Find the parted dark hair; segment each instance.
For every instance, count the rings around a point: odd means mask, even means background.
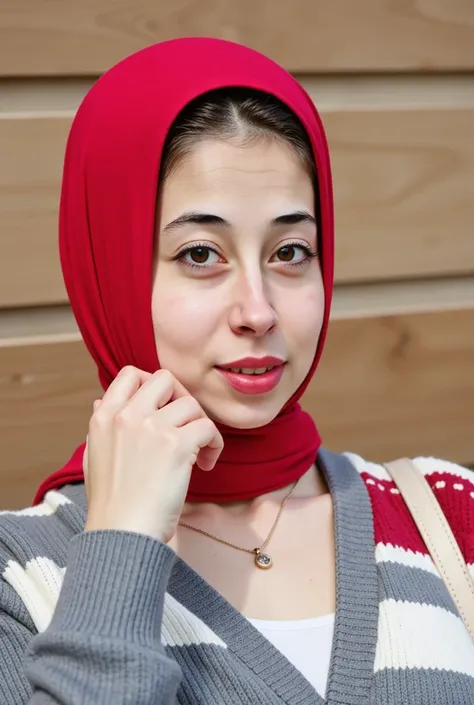
[[[272,95],[252,89],[238,88],[222,88],[205,93],[188,104],[180,113],[168,133],[163,152],[160,174],[160,182],[167,178],[198,141],[205,139],[213,139],[222,140],[237,139],[240,144],[249,144],[261,138],[274,139],[290,146],[299,157],[316,184],[316,170],[311,146],[306,132],[298,117],[284,104]]]

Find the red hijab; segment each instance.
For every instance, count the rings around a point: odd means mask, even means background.
[[[321,440],[311,417],[296,403],[306,388],[318,364],[326,335],[333,284],[333,198],[328,148],[321,120],[309,96],[294,78],[274,62],[254,50],[223,40],[204,38],[184,38],[153,45],[121,61],[100,78],[85,97],[73,122],[66,149],[60,208],[59,241],[62,270],[71,306],[86,346],[97,365],[101,384],[105,391],[122,367],[130,364],[149,372],[159,369],[151,312],[153,243],[155,234],[155,206],[163,144],[174,119],[191,100],[213,89],[238,86],[261,90],[278,98],[298,116],[310,137],[317,171],[322,270],[326,301],[323,326],[313,364],[305,381],[272,422],[260,428],[243,430],[220,426],[226,445],[214,470],[208,473],[193,469],[187,500],[223,502],[249,499],[286,486],[306,472],[315,459]],[[84,482],[82,464],[85,444],[80,445],[65,466],[47,479],[36,493],[35,503],[40,502],[46,492],[72,482]]]

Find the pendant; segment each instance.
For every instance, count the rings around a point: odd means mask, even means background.
[[[254,549],[255,557],[255,563],[258,568],[263,569],[270,569],[273,565],[273,561],[271,557],[267,554],[263,553],[258,549]]]

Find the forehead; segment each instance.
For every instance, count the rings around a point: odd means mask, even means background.
[[[218,205],[240,197],[256,205],[262,197],[266,199],[287,200],[292,203],[296,199],[308,208],[314,200],[313,186],[311,177],[301,158],[291,146],[276,140],[260,139],[249,143],[227,142],[216,140],[207,140],[197,143],[188,154],[181,159],[176,168],[167,178],[162,187],[162,207],[182,204],[190,199],[205,199]]]

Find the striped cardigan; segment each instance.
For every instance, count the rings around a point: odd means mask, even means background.
[[[326,699],[317,694],[300,672],[253,626],[167,546],[143,535],[111,531],[83,532],[86,504],[84,487],[79,485],[48,493],[41,506],[0,514],[0,705],[178,705],[284,705],[466,705],[474,703],[474,646],[399,494],[382,466],[370,463],[353,454],[337,455],[322,449],[317,461],[327,480],[334,502],[337,587],[337,615]],[[428,458],[414,460],[434,488],[474,576],[474,473],[449,462]]]

